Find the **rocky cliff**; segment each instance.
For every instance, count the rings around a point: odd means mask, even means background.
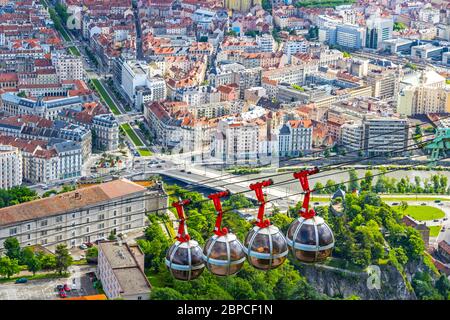
[[[350,296],[355,295],[365,300],[413,300],[417,299],[410,283],[416,272],[429,270],[427,266],[421,261],[409,263],[405,266],[405,271],[403,275],[393,265],[384,265],[380,266],[380,289],[369,288],[368,282],[369,274],[366,272],[356,272],[338,268],[318,264],[314,265],[302,264],[297,264],[296,267],[312,286],[314,286],[318,292],[325,294],[331,297],[337,297],[346,298]]]

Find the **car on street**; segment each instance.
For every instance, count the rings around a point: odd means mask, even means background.
[[[438,203],[442,202],[440,201],[442,200],[436,200],[433,202]]]
[[[391,204],[393,205],[391,206],[396,206],[400,203],[397,202],[395,202]]]
[[[62,285],[57,285],[56,290],[57,288],[57,292],[58,291],[64,290],[64,286]]]
[[[433,222],[439,222],[439,220],[438,219],[434,219]]]
[[[58,293],[61,298],[66,298],[67,296],[66,292],[64,290],[60,290],[59,293]]]
[[[422,206],[426,206],[426,203],[421,203]]]
[[[315,204],[316,206],[321,204],[318,202],[314,202],[314,206]]]
[[[88,248],[87,245],[83,244],[82,243],[79,247],[80,249],[85,250]]]
[[[70,292],[71,290],[71,288],[66,284],[63,285],[63,290],[67,292]]]
[[[16,284],[27,283],[28,279],[26,278],[20,278],[15,281]]]
[[[88,247],[89,247],[89,248],[93,246],[94,244],[90,242],[85,242],[87,243],[83,243]]]

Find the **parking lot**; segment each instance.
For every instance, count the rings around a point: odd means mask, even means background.
[[[15,284],[14,282],[4,283],[0,284],[0,300],[56,300],[60,299],[56,286],[67,283],[71,287],[73,286],[74,290],[67,292],[67,298],[80,296],[97,294],[96,290],[93,287],[93,285],[86,273],[93,271],[95,268],[88,266],[73,266],[71,269],[71,274],[69,278],[42,279],[29,281],[23,284]]]

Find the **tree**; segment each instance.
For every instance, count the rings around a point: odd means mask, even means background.
[[[9,279],[11,276],[20,272],[20,269],[19,264],[17,259],[11,259],[10,257],[6,256],[1,258],[0,259],[0,275],[6,276]]]
[[[43,270],[54,270],[56,267],[56,260],[55,256],[51,254],[46,254],[41,252],[38,252],[37,254],[36,252],[36,256],[40,262]]]
[[[111,231],[108,237],[108,240],[113,241],[115,241],[117,238],[113,231]]]
[[[20,259],[21,251],[19,241],[14,237],[8,237],[4,242],[4,248],[6,251],[6,256],[12,259],[16,259],[18,260]]]
[[[56,270],[59,274],[63,274],[63,272],[67,272],[68,268],[72,265],[73,261],[73,259],[68,250],[66,245],[65,244],[61,244],[56,247],[55,254],[56,264],[55,268]]]
[[[151,295],[151,299],[154,300],[184,300],[183,294],[171,288],[157,288],[157,287],[152,290]]]
[[[358,180],[358,176],[357,173],[355,169],[353,169],[349,171],[349,192],[352,192],[356,190],[359,190],[360,187],[357,178]]]
[[[34,274],[42,269],[42,265],[40,260],[35,256],[37,255],[33,255],[30,259],[28,259],[26,263],[27,267],[27,270],[33,273],[33,275],[36,275]]]

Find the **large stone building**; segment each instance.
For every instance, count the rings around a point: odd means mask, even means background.
[[[0,209],[0,250],[3,250],[3,241],[9,237],[16,237],[21,246],[41,245],[51,250],[59,244],[63,243],[72,248],[86,242],[91,242],[101,239],[106,239],[111,232],[115,234],[125,234],[131,231],[142,229],[145,225],[146,213],[150,211],[161,209],[167,207],[167,197],[161,185],[157,185],[153,188],[148,189],[126,179],[119,179],[108,182],[83,188],[77,190]]]
[[[138,245],[131,246],[125,243],[104,241],[99,243],[99,250],[97,272],[97,276],[101,282],[106,295],[110,299],[121,298],[127,300],[146,300],[150,299],[151,285],[144,272],[144,255]]]

